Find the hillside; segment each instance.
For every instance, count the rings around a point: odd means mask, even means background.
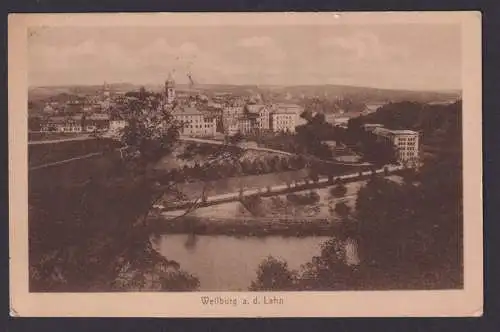
[[[381,89],[377,88],[337,85],[299,85],[295,86],[253,85],[201,84],[196,84],[194,89],[209,94],[213,92],[225,92],[240,95],[250,95],[256,93],[262,93],[281,100],[287,96],[291,100],[297,100],[303,97],[311,97],[318,96],[324,98],[333,98],[340,97],[355,98],[361,102],[417,101],[419,102],[442,101],[457,100],[461,95],[461,91],[416,91]],[[62,93],[83,94],[90,94],[98,92],[102,89],[102,85],[92,85],[84,86],[76,85],[72,86],[34,87],[29,89],[28,95],[30,100],[35,100]],[[128,83],[118,83],[114,84],[108,84],[111,91],[125,91],[138,90],[140,85]],[[145,86],[149,90],[160,91],[163,85],[159,84],[150,84]],[[177,84],[177,90],[190,90],[187,84]]]
[[[382,107],[375,112],[361,117],[356,120],[362,123],[379,123],[390,129],[412,129],[420,132],[424,144],[455,149],[461,147],[462,120],[462,103],[461,101],[448,105],[432,105],[413,102],[408,102],[390,103]]]

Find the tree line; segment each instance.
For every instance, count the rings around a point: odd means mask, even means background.
[[[164,156],[172,153],[179,136],[180,125],[167,113],[150,112],[154,106],[143,100],[127,100],[124,107],[129,115],[129,123],[122,137],[122,144],[128,146],[128,153],[91,164],[90,175],[81,183],[62,181],[55,175],[49,182],[37,173],[29,173],[29,288],[33,292],[124,291],[151,290],[175,290],[182,291],[196,289],[200,282],[180,267],[178,263],[158,254],[151,240],[152,232],[148,224],[148,216],[155,202],[167,192],[175,189],[157,188],[158,175],[155,171],[155,166]],[[97,172],[103,161],[107,164],[105,171]]]
[[[319,255],[314,257],[298,270],[291,270],[285,261],[270,257],[262,262],[258,268],[256,278],[250,287],[251,290],[333,290],[362,289],[451,289],[463,287],[463,228],[461,166],[460,153],[441,155],[429,162],[419,171],[407,170],[403,177],[405,181],[401,184],[374,175],[359,192],[354,211],[349,209],[342,211],[343,222],[339,232],[323,244]],[[350,264],[346,256],[348,245],[356,244],[360,264]],[[333,195],[340,195],[345,192],[340,185],[330,190]]]
[[[162,181],[167,182],[173,181],[177,183],[199,181],[206,181],[222,179],[230,177],[265,174],[289,171],[295,171],[303,169],[308,165],[304,157],[299,156],[289,157],[283,157],[276,156],[269,158],[244,159],[231,161],[223,161],[206,166],[196,161],[193,166],[185,165],[180,168],[174,168],[163,172]]]

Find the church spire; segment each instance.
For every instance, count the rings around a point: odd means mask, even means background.
[[[165,82],[165,91],[164,91],[167,105],[168,104],[172,104],[174,102],[175,98],[175,82],[174,80],[172,70],[168,75],[167,79]]]

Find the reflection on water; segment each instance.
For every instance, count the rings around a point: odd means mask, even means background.
[[[246,291],[256,276],[257,267],[266,257],[270,255],[287,261],[290,269],[300,269],[301,265],[311,260],[313,256],[320,254],[320,244],[330,239],[326,237],[310,237],[300,238],[272,236],[263,238],[249,237],[239,238],[227,236],[208,236],[182,234],[178,235],[162,235],[155,243],[159,252],[168,259],[178,261],[182,269],[197,276],[200,281],[200,291],[236,291],[241,290]]]

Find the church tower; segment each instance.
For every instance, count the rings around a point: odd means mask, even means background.
[[[167,105],[168,104],[173,104],[173,103],[175,99],[175,82],[173,78],[171,73],[170,72],[168,78],[165,82],[164,93]]]
[[[104,97],[109,97],[110,95],[110,90],[108,85],[105,81],[102,88],[102,91]]]

